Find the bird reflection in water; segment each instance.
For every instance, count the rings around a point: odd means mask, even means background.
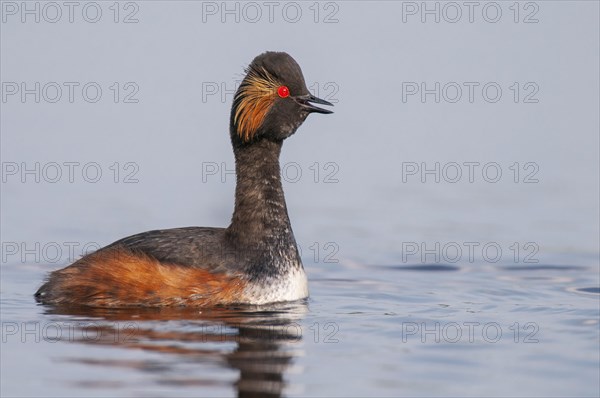
[[[239,370],[239,378],[233,385],[239,397],[281,397],[286,387],[285,376],[300,351],[302,340],[301,318],[307,310],[306,301],[259,306],[241,306],[233,308],[192,309],[188,308],[136,309],[96,309],[72,307],[65,308],[57,307],[46,308],[47,315],[61,315],[52,321],[62,328],[68,323],[71,330],[67,333],[62,333],[60,340],[78,343],[111,346],[177,356],[188,364],[197,362],[200,367],[215,363],[230,369]],[[163,386],[198,387],[200,395],[202,387],[219,388],[222,383],[207,377],[199,380],[197,376],[179,375],[173,378],[169,360],[157,364],[156,360],[145,360],[91,358],[86,355],[66,360],[83,364],[151,371],[158,374],[157,384]],[[82,383],[85,387],[115,387],[114,383],[98,381]],[[73,317],[71,321],[65,321],[65,314]]]

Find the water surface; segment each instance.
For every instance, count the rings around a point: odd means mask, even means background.
[[[181,309],[137,311],[58,309],[36,305],[31,296],[46,267],[3,266],[2,315],[2,386],[4,396],[229,396],[233,395],[282,396],[326,395],[331,396],[596,396],[598,392],[599,291],[597,266],[576,264],[527,267],[474,265],[466,266],[370,266],[341,264],[309,270],[312,297],[307,301],[262,307],[245,307],[197,311]]]

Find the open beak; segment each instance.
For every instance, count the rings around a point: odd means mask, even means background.
[[[329,114],[333,113],[333,111],[321,108],[313,105],[313,103],[331,106],[333,106],[333,104],[325,100],[316,97],[311,94],[306,94],[308,95],[299,96],[295,98],[298,104],[300,104],[304,109],[310,113],[316,113]]]

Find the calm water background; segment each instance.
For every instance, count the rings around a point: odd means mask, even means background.
[[[279,396],[596,396],[600,395],[599,152],[599,7],[596,1],[479,2],[469,23],[469,9],[444,3],[428,2],[429,9],[440,9],[440,21],[422,14],[422,2],[321,2],[275,3],[271,22],[267,5],[226,4],[235,14],[225,14],[220,2],[142,1],[120,4],[117,16],[113,2],[97,2],[102,14],[94,24],[96,8],[80,3],[70,23],[66,6],[59,21],[54,9],[39,1],[40,22],[21,21],[21,3],[2,2],[1,49],[2,111],[1,122],[2,187],[1,196],[1,396],[226,396],[236,395]],[[238,308],[204,311],[127,312],[60,310],[35,305],[32,296],[47,272],[62,267],[88,251],[139,231],[190,225],[227,226],[233,204],[234,168],[227,128],[232,93],[247,62],[266,49],[287,51],[299,61],[311,90],[336,104],[333,116],[313,115],[283,147],[282,161],[288,209],[310,281],[311,297],[308,301],[262,308]],[[41,96],[10,94],[24,82]],[[421,97],[422,87],[435,92]]]

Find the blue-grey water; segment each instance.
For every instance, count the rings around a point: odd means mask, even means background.
[[[2,2],[0,31],[1,257],[1,319],[0,396],[89,396],[600,396],[599,32],[598,1],[486,2],[418,2],[362,1],[257,3],[184,1],[82,2],[70,7],[58,2]],[[226,226],[231,215],[235,179],[227,126],[232,94],[247,62],[266,49],[287,51],[301,64],[310,91],[335,103],[334,115],[312,115],[284,145],[281,162],[288,208],[309,280],[311,297],[306,301],[262,307],[130,311],[61,309],[37,305],[32,296],[47,274],[112,241],[145,230],[193,225]]]

